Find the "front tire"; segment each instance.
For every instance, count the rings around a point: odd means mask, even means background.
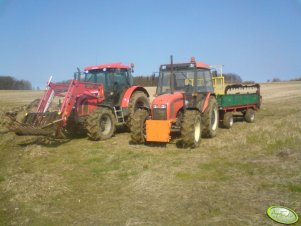
[[[204,137],[210,138],[215,137],[217,133],[218,123],[219,122],[218,105],[215,97],[211,96],[206,110],[204,111],[202,119],[203,126],[202,135]]]
[[[143,108],[148,108],[150,107],[149,100],[146,94],[147,93],[145,93],[141,91],[137,91],[133,93],[130,99],[128,108],[129,110],[129,115],[126,124],[128,128],[132,131],[132,122],[134,117],[134,113],[139,109],[145,107]]]
[[[134,113],[133,117],[132,122],[131,141],[135,144],[141,144],[145,142],[146,132],[146,126],[145,122],[149,116],[149,114],[147,110],[143,109],[139,109]]]
[[[201,140],[202,126],[202,122],[201,117],[199,111],[195,110],[186,110],[184,114],[181,131],[182,142],[184,147],[197,148],[200,144]]]
[[[101,107],[100,108],[96,108],[88,117],[86,122],[87,122],[86,126],[87,132],[88,137],[92,140],[98,141],[99,140],[104,140],[108,139],[112,137],[115,130],[115,117],[112,112],[109,108]]]

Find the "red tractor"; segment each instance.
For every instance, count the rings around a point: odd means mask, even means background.
[[[119,63],[109,64],[85,67],[84,73],[80,72],[75,73],[74,80],[71,80],[69,84],[55,83],[49,82],[43,97],[41,99],[35,112],[27,113],[22,122],[15,122],[10,125],[10,129],[14,131],[19,135],[48,135],[58,137],[62,135],[67,136],[72,136],[80,131],[85,131],[90,139],[95,140],[102,140],[110,138],[114,133],[116,125],[125,125],[130,128],[133,115],[136,110],[140,108],[149,108],[148,92],[143,87],[137,86],[133,86],[132,67],[126,66]],[[58,111],[50,111],[49,108],[55,96],[63,98]],[[14,116],[10,115],[11,119]]]
[[[196,62],[193,57],[189,63],[174,64],[171,56],[171,63],[162,65],[160,67],[159,81],[157,87],[156,96],[151,105],[151,109],[142,108],[135,112],[132,126],[131,139],[133,143],[158,142],[169,142],[171,138],[171,133],[180,133],[182,146],[194,148],[199,146],[201,140],[201,136],[206,137],[215,137],[218,126],[219,119],[218,106],[214,92],[212,81],[210,66],[200,62]]]

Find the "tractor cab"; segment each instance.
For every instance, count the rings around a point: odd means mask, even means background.
[[[86,67],[85,70],[84,75],[84,79],[83,77],[84,82],[88,82],[100,84],[103,84],[106,96],[112,94],[112,92],[116,93],[120,93],[121,92],[132,85],[133,84],[133,80],[130,67],[118,63],[116,64],[110,64],[94,66]]]
[[[115,64],[108,64],[93,66],[86,67],[84,73],[83,81],[89,83],[101,84],[103,85],[106,102],[110,102],[111,104],[116,105],[120,100],[124,93],[128,88],[132,86],[133,82],[132,73],[132,68],[128,66],[122,65],[120,62]]]
[[[190,63],[174,64],[168,64],[160,66],[160,72],[158,84],[156,94],[160,95],[168,93],[180,92],[185,93],[202,93],[213,92],[212,76],[209,65],[202,63],[198,63],[192,58]]]

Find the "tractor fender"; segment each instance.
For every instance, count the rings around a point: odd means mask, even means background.
[[[133,86],[129,88],[128,88],[124,94],[122,99],[121,104],[120,106],[124,108],[128,107],[130,99],[133,93],[137,91],[141,91],[145,93],[147,96],[148,98],[149,96],[149,94],[145,88],[140,86]]]
[[[204,100],[203,99],[203,103],[200,110],[201,110],[202,113],[207,109],[209,102],[210,97],[213,96],[215,97],[215,94],[209,92],[209,94],[208,92]]]

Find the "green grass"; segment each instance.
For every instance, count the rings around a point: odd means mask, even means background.
[[[262,109],[257,113],[257,123],[236,122],[231,130],[219,129],[217,137],[213,139],[203,139],[199,149],[177,149],[175,142],[162,146],[129,145],[129,133],[118,133],[110,140],[98,142],[91,141],[86,138],[75,139],[68,142],[47,144],[40,140],[36,142],[28,137],[19,137],[11,133],[2,132],[0,142],[0,225],[277,225],[264,214],[270,205],[283,205],[295,210],[300,216],[301,210],[301,122],[300,118],[301,99],[293,97],[264,100]],[[38,96],[37,93],[28,93],[25,99],[8,99],[8,105],[12,107],[25,103],[29,97]],[[1,95],[9,96],[9,92],[0,93],[0,100],[5,104],[5,100]],[[8,108],[4,107],[2,113]]]

